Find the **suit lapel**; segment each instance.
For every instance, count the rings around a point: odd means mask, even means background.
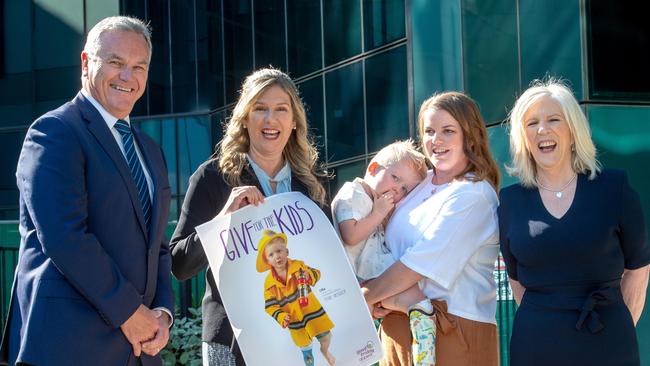
[[[147,241],[148,235],[142,210],[134,180],[132,176],[131,172],[121,151],[108,127],[98,111],[92,105],[80,92],[72,102],[79,108],[83,117],[88,124],[88,128],[92,135],[95,137],[99,144],[111,159],[118,171],[126,187],[139,223],[145,238]]]

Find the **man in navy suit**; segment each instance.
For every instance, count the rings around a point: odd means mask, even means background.
[[[174,301],[170,281],[170,255],[164,234],[169,210],[170,191],[164,158],[160,149],[150,138],[130,126],[129,113],[145,89],[151,55],[150,32],[147,25],[136,19],[127,17],[110,17],[101,21],[89,32],[84,50],[81,54],[82,88],[73,100],[37,119],[28,130],[18,163],[16,176],[20,195],[20,253],[13,286],[10,312],[2,344],[1,360],[12,365],[161,365],[160,351],[168,341]]]

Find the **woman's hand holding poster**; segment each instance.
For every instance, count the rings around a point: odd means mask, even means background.
[[[216,218],[196,228],[204,248],[230,322],[247,365],[251,366],[275,364],[282,365],[371,365],[381,358],[381,346],[375,328],[341,243],[331,224],[320,208],[301,193],[292,192],[266,198],[264,204],[257,206],[249,205],[228,216]]]

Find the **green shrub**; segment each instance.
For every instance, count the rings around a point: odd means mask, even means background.
[[[168,345],[160,352],[165,366],[185,365],[192,366],[202,366],[202,361],[201,357],[202,351],[202,320],[200,308],[189,308],[190,315],[187,317],[176,317],[172,328],[170,332],[170,339]]]

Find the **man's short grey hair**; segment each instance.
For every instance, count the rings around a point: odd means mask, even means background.
[[[151,37],[151,31],[149,25],[141,20],[130,16],[114,16],[105,18],[96,24],[88,33],[86,42],[83,50],[88,54],[95,55],[100,47],[100,36],[105,31],[114,30],[131,31],[142,35],[147,42],[149,53],[149,60],[151,57],[152,46]]]

